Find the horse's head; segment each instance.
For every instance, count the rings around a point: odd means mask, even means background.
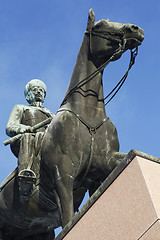
[[[119,59],[121,57],[122,53],[129,49],[131,50],[134,48],[139,46],[142,42],[144,38],[144,33],[143,29],[142,29],[136,25],[130,24],[123,24],[119,23],[111,22],[108,20],[101,20],[97,22],[93,22],[95,21],[95,15],[92,9],[90,9],[89,13],[87,29],[86,34],[88,34],[90,38],[90,53],[95,56],[94,57],[98,59],[103,63],[103,62],[108,60],[111,56],[113,56],[112,61]]]

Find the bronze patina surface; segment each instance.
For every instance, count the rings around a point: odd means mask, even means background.
[[[123,53],[129,49],[133,49],[141,44],[144,38],[144,33],[142,29],[136,25],[130,24],[113,23],[108,20],[101,20],[95,23],[95,13],[90,9],[89,14],[87,27],[74,69],[68,89],[60,108],[47,128],[44,135],[43,139],[40,143],[42,147],[40,151],[40,158],[32,162],[30,169],[36,173],[36,181],[29,197],[27,201],[21,201],[19,187],[19,180],[17,173],[2,190],[0,194],[0,219],[1,239],[31,240],[42,239],[53,239],[53,232],[55,228],[61,225],[64,227],[72,218],[80,205],[87,190],[89,190],[90,197],[94,192],[119,163],[120,163],[127,154],[119,152],[119,143],[116,128],[106,115],[104,102],[102,78],[103,74],[103,69],[107,66],[109,62],[119,59]]]

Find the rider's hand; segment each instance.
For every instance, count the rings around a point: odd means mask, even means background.
[[[31,126],[28,126],[24,125],[20,128],[19,132],[22,133],[29,133],[33,132],[33,130]]]

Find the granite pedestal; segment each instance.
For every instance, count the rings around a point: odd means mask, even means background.
[[[118,240],[160,240],[160,159],[154,157],[135,150],[132,150],[125,159],[112,173],[82,208],[80,212],[74,217],[73,221],[66,226],[56,239],[57,240]]]

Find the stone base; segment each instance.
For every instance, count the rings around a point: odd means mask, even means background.
[[[74,218],[72,222],[66,226],[55,240],[65,239],[64,240],[98,240],[96,239],[105,240],[151,240],[160,240],[160,159],[154,157],[134,150],[132,150],[127,157],[114,171],[104,182],[88,201],[81,210]]]

